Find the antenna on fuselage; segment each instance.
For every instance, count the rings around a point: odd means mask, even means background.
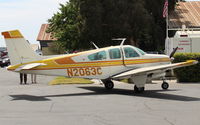
[[[119,38],[115,39],[111,39],[114,40],[118,40],[122,41],[120,45],[121,46],[123,46],[126,39],[127,38]]]
[[[100,49],[99,48],[95,43],[91,41],[91,45],[92,43],[96,49]]]

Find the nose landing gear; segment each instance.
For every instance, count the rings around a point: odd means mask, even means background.
[[[143,87],[137,87],[135,84],[134,88],[134,92],[139,93],[140,93],[144,92],[145,88]]]

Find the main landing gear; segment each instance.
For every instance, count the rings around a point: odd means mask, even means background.
[[[108,79],[110,80],[102,80],[102,81],[104,84],[105,88],[109,90],[114,88],[114,84],[112,80]],[[137,87],[135,84],[134,89],[134,90],[136,93],[140,93],[144,92],[145,88],[146,87]],[[163,90],[167,90],[169,87],[169,85],[164,79],[163,82],[161,86]]]
[[[163,90],[167,90],[169,86],[170,85],[166,82],[164,80],[161,86]]]
[[[114,83],[110,80],[104,80],[101,82],[103,82],[106,89],[109,89],[107,90],[113,89],[114,85]]]

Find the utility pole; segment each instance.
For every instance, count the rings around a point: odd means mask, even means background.
[[[169,13],[168,8],[169,10],[168,6],[169,6],[168,0],[166,0],[167,4],[167,6],[166,10],[167,8],[166,13],[166,39],[170,38],[169,37],[168,32],[168,30],[169,26],[168,28],[169,24]]]
[[[169,24],[168,23],[169,17],[168,14],[169,16],[168,11],[168,3],[169,5],[168,0],[165,0],[163,11],[163,18],[167,19],[166,20],[166,33],[165,46],[165,54],[168,54],[167,50],[168,51],[169,43],[168,39],[169,41],[168,32],[168,26]]]

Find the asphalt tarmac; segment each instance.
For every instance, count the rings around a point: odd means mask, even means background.
[[[94,84],[90,84],[82,85],[78,84],[68,85],[59,85],[51,86],[47,83],[55,77],[38,76],[38,84],[19,85],[19,74],[6,71],[6,69],[0,69],[0,125],[148,125],[200,125],[200,84],[191,83],[187,84],[183,83],[176,83],[175,81],[171,81],[169,90],[165,91],[161,90],[161,81],[157,81],[159,84],[147,84],[145,87],[146,91],[140,95],[133,92],[133,85],[117,82],[116,82],[114,90],[105,90],[103,86],[98,83],[98,81]],[[29,84],[30,82],[30,75],[29,77]]]

